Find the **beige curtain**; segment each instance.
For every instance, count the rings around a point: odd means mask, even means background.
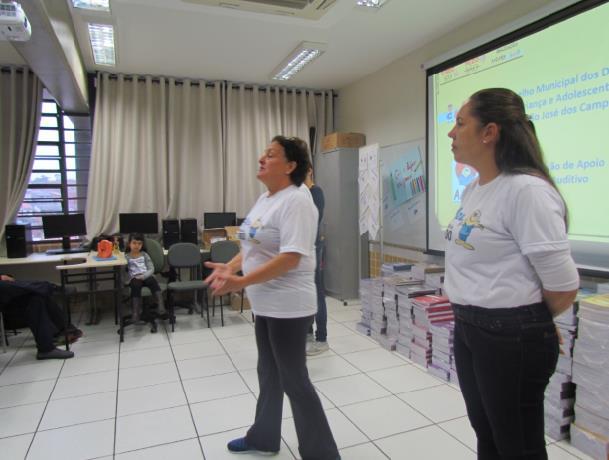
[[[6,256],[6,251],[4,234],[6,224],[13,222],[22,202],[26,192],[32,167],[34,162],[36,138],[40,122],[42,93],[42,85],[38,78],[26,68],[4,67],[0,73],[0,190],[4,190],[4,199],[0,201],[0,256]]]
[[[102,232],[118,232],[118,214],[122,212],[158,212],[160,219],[194,217],[200,219],[205,209],[222,207],[222,160],[220,102],[220,83],[207,88],[205,82],[177,82],[173,79],[165,79],[112,77],[105,73],[98,77],[97,98],[94,121],[91,164],[86,215],[89,238]]]
[[[314,155],[318,148],[318,140],[333,129],[333,107],[332,92],[318,92],[285,88],[274,88],[229,84],[226,94],[225,147],[225,210],[237,211],[237,216],[245,216],[259,195],[264,191],[264,187],[256,180],[257,159],[274,135],[297,136],[309,142],[310,128],[315,128],[316,140],[312,150]]]

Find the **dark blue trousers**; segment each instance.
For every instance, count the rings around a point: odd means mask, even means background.
[[[544,303],[511,308],[491,309],[453,304],[455,319],[454,353],[459,381],[470,422],[477,435],[478,460],[518,459],[523,460],[547,460],[544,433],[544,392],[557,363],[559,349],[557,333],[549,310]]]

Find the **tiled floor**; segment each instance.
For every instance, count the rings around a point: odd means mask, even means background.
[[[66,361],[36,361],[32,337],[26,332],[11,338],[10,352],[0,355],[0,458],[5,459],[147,459],[235,459],[225,448],[227,440],[243,435],[253,418],[258,387],[256,372],[256,352],[250,313],[242,315],[227,311],[223,329],[216,317],[210,330],[198,315],[179,314],[175,332],[150,334],[147,327],[130,328],[123,344],[119,344],[116,328],[109,317],[97,326],[82,326],[85,336],[73,347],[76,357]],[[400,459],[419,460],[444,458],[470,460],[475,458],[475,439],[466,417],[460,390],[438,380],[398,354],[389,352],[355,330],[360,308],[356,305],[345,306],[333,299],[328,299],[330,351],[309,360],[309,371],[321,398],[343,459]],[[298,459],[297,441],[288,402],[284,405],[283,444],[277,459]],[[566,443],[550,443],[548,451],[551,460],[588,459]]]

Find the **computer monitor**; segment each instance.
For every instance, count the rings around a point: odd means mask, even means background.
[[[133,233],[152,234],[158,234],[158,213],[119,213],[119,232],[127,234]]]
[[[45,238],[62,238],[62,248],[48,250],[47,255],[85,252],[88,250],[82,248],[71,248],[70,236],[77,236],[86,235],[87,232],[85,218],[85,214],[64,214],[62,215],[52,215],[42,216],[43,231]]]
[[[205,212],[204,215],[204,229],[219,228],[223,228],[227,226],[236,226],[236,212]]]

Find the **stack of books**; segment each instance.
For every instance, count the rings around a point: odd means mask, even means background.
[[[451,371],[456,372],[454,361],[454,349],[453,345],[454,337],[454,321],[449,321],[432,324],[429,329],[432,337],[432,356],[431,363],[428,368],[428,372],[448,382],[451,382]]]
[[[396,298],[399,326],[398,340],[396,346],[396,350],[405,357],[410,358],[410,345],[413,339],[413,321],[412,298],[436,293],[436,289],[424,286],[420,281],[407,284],[402,284],[396,287]]]
[[[409,263],[384,263],[381,267],[381,276],[386,277],[391,276],[395,274],[407,271],[410,271],[413,264]]]
[[[578,334],[575,344],[573,358],[573,382],[577,384],[577,390],[574,410],[575,416],[574,422],[571,426],[571,442],[573,446],[594,458],[605,459],[609,458],[609,399],[606,394],[609,386],[609,293],[580,299],[579,303],[578,318]]]
[[[556,326],[562,338],[561,351],[556,371],[551,378],[545,393],[545,430],[547,435],[556,440],[561,440],[569,437],[569,429],[573,419],[573,410],[575,399],[575,386],[572,382],[572,367],[573,349],[577,327],[577,302],[560,315],[554,318]]]
[[[360,321],[356,325],[356,330],[361,333],[369,336],[372,317],[372,301],[373,291],[372,286],[374,282],[374,279],[361,279],[360,281],[359,290],[362,316]]]
[[[413,339],[411,345],[411,355],[410,359],[426,368],[431,363],[432,349],[432,336],[430,330],[431,325],[434,324],[453,320],[453,315],[452,308],[447,298],[443,296],[433,295],[427,295],[420,297],[412,298],[413,325],[412,329],[413,335]]]
[[[439,280],[439,275],[444,273],[444,267],[438,265],[426,263],[418,263],[413,265],[411,269],[411,273],[413,278],[418,279],[427,283],[433,279],[437,277]],[[436,277],[430,276],[433,274],[438,274]]]
[[[375,278],[372,284],[372,291],[370,308],[372,313],[370,327],[370,337],[378,341],[382,335],[386,333],[387,323],[383,302],[383,278]]]

